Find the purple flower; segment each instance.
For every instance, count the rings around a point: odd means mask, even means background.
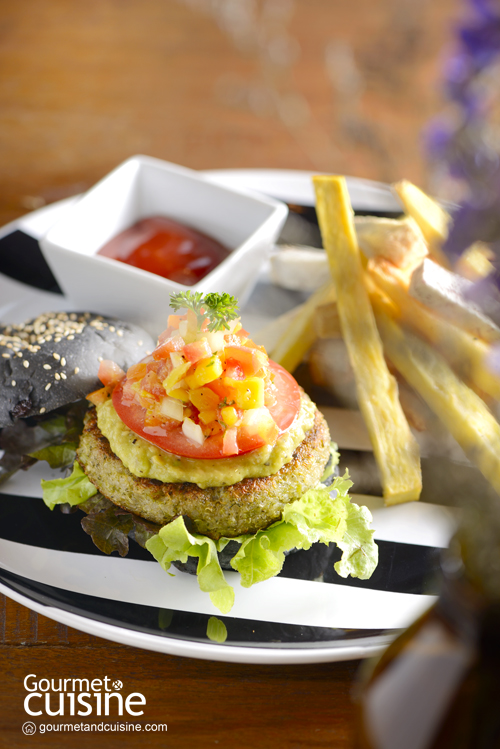
[[[462,52],[449,59],[445,72],[445,93],[450,100],[457,102],[464,106],[467,111],[470,107],[472,103],[468,100],[474,95],[469,85],[475,73],[470,55]]]
[[[477,12],[480,16],[487,20],[494,20],[500,17],[500,3],[496,0],[471,0],[471,5]]]
[[[496,16],[481,23],[461,29],[460,36],[465,49],[470,56],[472,62],[478,68],[483,68],[491,63],[500,51],[500,17]]]
[[[500,275],[496,269],[491,275],[473,284],[470,289],[466,294],[467,298],[481,308],[483,312],[487,315],[498,325],[500,324],[500,291],[498,285],[500,279]]]
[[[446,156],[453,137],[453,129],[448,121],[436,119],[424,130],[423,136],[426,149],[432,158],[442,158]]]
[[[467,202],[461,205],[453,217],[453,222],[448,237],[443,246],[443,250],[452,260],[457,260],[464,251],[472,244],[477,241],[481,241],[494,247],[498,246],[500,260],[500,212],[498,203],[495,194],[488,200],[484,199],[484,202]]]
[[[497,145],[489,136],[490,125],[489,119],[493,106],[492,95],[498,95],[494,78],[490,73],[491,66],[500,60],[500,0],[469,0],[472,16],[457,33],[457,51],[448,62],[445,72],[445,90],[448,98],[454,105],[452,118],[435,120],[428,128],[425,136],[429,154],[445,165],[449,175],[460,183],[461,191],[466,197],[463,203],[454,213],[448,237],[442,248],[452,262],[456,262],[465,250],[478,241],[486,243],[494,253],[494,272],[471,287],[470,298],[500,325],[500,155]],[[493,369],[500,373],[500,345],[492,360]]]
[[[444,72],[445,80],[452,85],[466,85],[469,81],[473,71],[471,67],[471,62],[468,56],[462,52],[455,54],[446,61]]]
[[[428,129],[426,135],[427,146],[431,156],[444,162],[451,177],[461,182],[466,189],[467,201],[456,213],[449,237],[443,249],[456,261],[465,249],[476,240],[482,240],[500,249],[500,159],[497,151],[485,136],[491,103],[488,97],[491,93],[480,80],[480,76],[500,57],[500,0],[470,0],[473,17],[458,32],[458,48],[447,64],[445,72],[445,87],[448,98],[456,105],[453,119],[435,121]]]

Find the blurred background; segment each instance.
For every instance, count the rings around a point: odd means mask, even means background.
[[[430,190],[433,175],[421,152],[422,126],[442,107],[440,81],[443,62],[449,52],[454,24],[464,9],[458,0],[356,0],[163,0],[25,0],[15,4],[2,0],[0,16],[0,221],[4,223],[32,209],[82,191],[131,154],[143,153],[195,168],[282,168],[332,171],[387,181],[405,177]]]

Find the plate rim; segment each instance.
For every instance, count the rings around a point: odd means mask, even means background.
[[[400,631],[360,639],[360,644],[346,646],[342,644],[311,648],[303,647],[264,648],[227,644],[205,643],[149,634],[130,628],[120,627],[72,613],[60,608],[44,605],[14,590],[4,582],[0,582],[0,592],[6,596],[33,611],[59,623],[112,642],[170,655],[233,663],[264,665],[296,665],[361,659],[379,655],[395,638]],[[332,658],[332,654],[339,657]]]

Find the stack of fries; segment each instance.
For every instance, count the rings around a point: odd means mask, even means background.
[[[470,459],[500,494],[500,427],[491,410],[500,399],[500,378],[488,365],[492,345],[500,339],[500,330],[473,305],[461,303],[459,296],[465,277],[475,280],[491,272],[487,247],[475,245],[460,259],[460,276],[451,273],[441,247],[447,235],[450,217],[442,207],[408,181],[393,186],[405,209],[405,216],[397,220],[369,218],[355,221],[344,177],[317,176],[313,178],[318,218],[330,269],[332,281],[310,297],[307,303],[288,314],[284,332],[270,355],[291,371],[299,364],[316,337],[341,335],[346,345],[356,384],[358,404],[367,427],[379,469],[385,502],[391,504],[419,499],[422,485],[419,450],[400,402],[397,383],[392,373],[396,371],[421,397],[446,427]],[[432,285],[433,277],[444,278],[449,288],[441,291],[439,283]]]

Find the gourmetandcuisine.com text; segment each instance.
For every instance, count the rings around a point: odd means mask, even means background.
[[[139,723],[122,723],[118,722],[112,723],[81,723],[51,723],[40,723],[33,731],[35,733],[37,729],[40,734],[56,732],[99,732],[97,733],[108,732],[167,732],[167,724],[161,723],[147,724],[143,726]]]

